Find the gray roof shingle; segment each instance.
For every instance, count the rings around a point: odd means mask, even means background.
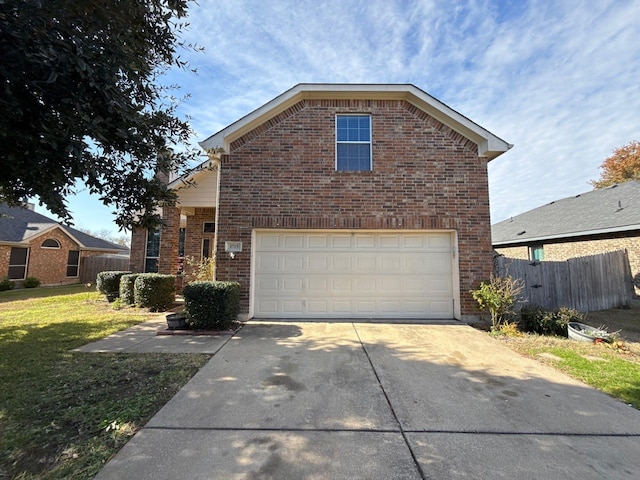
[[[47,217],[27,208],[17,207],[10,207],[5,204],[0,204],[0,243],[23,243],[28,241],[55,227],[59,227],[78,241],[81,247],[89,249],[114,251],[119,252],[126,253],[128,249],[120,245],[92,236],[66,225],[63,225]]]
[[[640,181],[630,181],[558,200],[492,225],[492,245],[524,243],[541,240],[588,235],[592,234],[627,231],[640,229]]]

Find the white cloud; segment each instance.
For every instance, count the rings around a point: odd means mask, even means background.
[[[640,103],[640,61],[636,46],[640,44],[640,9],[636,0],[495,2],[478,0],[443,2],[437,1],[347,0],[268,0],[200,0],[200,5],[192,7],[187,38],[205,47],[206,52],[187,54],[198,75],[172,72],[168,79],[181,84],[193,96],[181,106],[181,112],[189,114],[200,141],[300,82],[412,83],[516,146],[490,164],[490,189],[494,222],[544,203],[591,189],[587,181],[598,177],[598,166],[614,148],[638,138]]]

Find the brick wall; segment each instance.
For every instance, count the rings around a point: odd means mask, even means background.
[[[162,227],[160,241],[160,247],[158,263],[158,273],[176,275],[178,272],[178,249],[180,221],[180,209],[177,207],[171,207],[165,206],[162,213],[164,225]]]
[[[144,273],[146,245],[147,235],[147,230],[143,228],[134,228],[132,231],[130,257],[129,270],[135,273]]]
[[[476,314],[475,304],[468,291],[490,275],[492,259],[486,160],[478,157],[476,145],[404,101],[306,100],[295,105],[266,124],[235,141],[221,162],[218,242],[217,251],[224,252],[224,240],[243,241],[243,252],[232,259],[227,255],[218,255],[216,269],[217,280],[237,280],[242,286],[242,310],[249,311],[249,295],[251,232],[255,228],[342,229],[454,229],[458,234],[461,304],[462,316]],[[368,113],[372,119],[373,172],[335,172],[335,115],[341,113]]]
[[[0,245],[0,280],[4,279],[8,274],[10,255],[11,247],[4,245]]]
[[[42,285],[58,285],[78,283],[80,277],[66,277],[68,256],[70,250],[79,250],[79,245],[61,230],[56,228],[32,240],[29,244],[29,255],[26,276],[38,278]],[[5,277],[8,273],[9,260],[11,247],[3,246],[0,251],[0,268],[1,276]],[[48,239],[56,240],[59,244],[61,248],[43,248],[42,243]]]
[[[210,249],[209,254],[212,254],[214,246],[214,239],[215,233],[204,233],[204,222],[215,222],[215,208],[196,208],[194,215],[187,216],[187,221],[185,233],[185,256],[189,256],[194,257],[198,261],[202,260],[202,249],[203,239],[207,238],[210,242]]]
[[[529,246],[516,246],[514,247],[496,247],[495,250],[498,253],[504,256],[509,258],[520,259],[525,259],[525,260],[529,259]]]

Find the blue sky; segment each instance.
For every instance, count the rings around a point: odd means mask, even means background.
[[[298,83],[412,83],[510,143],[515,147],[489,164],[492,223],[557,199],[590,190],[589,180],[599,177],[599,165],[614,149],[640,137],[640,1],[588,0],[490,1],[296,0],[201,0],[190,8],[190,27],[183,37],[205,48],[205,53],[183,53],[199,73],[170,71],[165,81],[181,85],[180,93],[192,95],[180,105],[180,114],[189,115],[195,132],[193,143],[208,137]],[[109,209],[84,193],[68,200],[78,228],[117,231]]]

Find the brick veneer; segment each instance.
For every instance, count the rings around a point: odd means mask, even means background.
[[[28,245],[29,253],[26,276],[38,278],[42,285],[60,285],[78,283],[80,277],[66,277],[68,256],[70,250],[80,250],[80,246],[60,229],[56,228],[31,240]],[[0,246],[0,279],[8,276],[8,271],[11,248],[10,246]],[[42,243],[47,239],[57,240],[60,245],[60,249],[50,248],[42,248]],[[80,251],[80,263],[85,256],[103,253],[103,252]]]
[[[191,256],[198,260],[202,260],[202,245],[203,239],[208,238],[210,241],[210,254],[213,253],[215,233],[204,233],[203,231],[205,222],[215,222],[215,208],[196,208],[194,214],[187,217],[187,221],[185,235],[185,256]]]
[[[489,203],[486,159],[478,157],[476,145],[407,102],[396,100],[304,100],[232,143],[229,154],[222,156],[220,174],[220,200],[218,216],[218,252],[224,252],[224,240],[243,241],[243,252],[233,258],[219,253],[216,264],[217,280],[236,280],[242,285],[242,310],[247,313],[249,306],[250,255],[252,230],[258,228],[323,229],[450,229],[457,230],[460,274],[461,310],[463,317],[476,314],[475,304],[468,291],[490,275],[492,254],[490,239]],[[341,113],[367,113],[372,119],[373,172],[335,172],[335,115]]]
[[[140,273],[144,272],[146,248],[146,239],[147,241],[146,229],[137,227],[132,230],[131,242],[130,257],[129,270],[135,273]]]

